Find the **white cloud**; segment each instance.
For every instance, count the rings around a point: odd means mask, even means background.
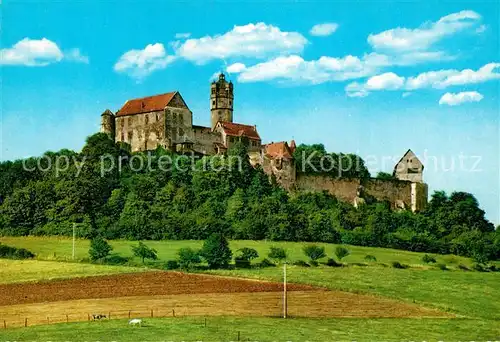
[[[431,87],[441,89],[450,86],[470,84],[480,83],[496,79],[500,79],[500,63],[489,63],[475,71],[471,69],[457,70],[452,69],[435,71],[421,73],[415,77],[408,78],[406,87],[409,89],[417,89]]]
[[[0,49],[0,65],[12,65],[35,66],[45,66],[65,60],[89,64],[89,60],[87,56],[82,55],[79,49],[75,48],[67,50],[63,53],[57,44],[49,39],[43,38],[38,40],[36,39],[25,38],[8,48]]]
[[[365,87],[369,90],[381,90],[379,89],[393,90],[400,89],[404,84],[405,78],[399,76],[392,72],[388,72],[383,74],[371,77],[367,81]]]
[[[365,96],[368,95],[368,91],[377,90],[393,90],[397,89],[408,90],[412,90],[428,88],[443,89],[452,86],[464,85],[481,83],[493,80],[500,79],[500,63],[489,63],[475,71],[471,69],[457,70],[451,69],[425,72],[413,77],[403,78],[391,72],[380,75],[374,76],[367,80],[365,84],[352,83],[344,88],[349,97],[351,92],[355,92],[364,91]]]
[[[334,33],[338,28],[338,24],[336,23],[321,23],[323,24],[318,24],[313,26],[310,31],[309,33],[314,36],[328,36]]]
[[[134,78],[140,79],[145,77],[156,70],[163,69],[168,65],[174,61],[176,57],[169,54],[168,56],[162,43],[148,44],[143,50],[131,50],[123,54],[119,59],[114,66],[114,71],[125,73]]]
[[[379,67],[385,63],[384,59],[377,55],[369,55],[365,56],[361,59],[354,56],[346,56],[342,58],[338,58],[323,56],[316,60],[306,61],[300,56],[294,54],[289,56],[282,56],[242,69],[238,77],[238,81],[243,82],[254,82],[275,80],[314,84],[318,84],[330,81],[339,81],[364,77],[374,73]]]
[[[15,44],[10,48],[5,48],[0,50],[0,64],[5,65],[44,66],[53,63],[61,61],[64,56],[57,44],[45,38],[40,40],[25,38]]]
[[[176,53],[178,56],[194,62],[198,64],[202,64],[214,59],[223,59],[231,57],[252,57],[263,58],[275,54],[296,53],[302,51],[304,47],[308,42],[304,36],[297,32],[291,32],[281,31],[280,28],[260,22],[256,24],[251,23],[243,26],[235,26],[232,30],[221,35],[207,36],[197,39],[189,39],[181,44],[177,44]]]
[[[241,63],[234,63],[226,68],[226,71],[231,74],[232,73],[239,73],[245,70],[246,68],[245,64]]]
[[[175,35],[175,39],[186,39],[190,37],[191,35],[191,33],[176,33]]]
[[[445,94],[440,98],[439,103],[441,105],[445,104],[450,106],[454,106],[462,104],[468,102],[479,102],[484,98],[483,95],[475,91],[469,91],[471,92],[449,93],[449,92]]]
[[[402,94],[402,98],[404,98],[408,97],[412,95],[412,92],[403,92]]]
[[[419,28],[411,29],[398,27],[393,29],[387,30],[377,34],[370,34],[368,37],[368,43],[374,48],[380,50],[405,51],[409,51],[426,50],[440,40],[468,28],[477,26],[481,20],[481,16],[476,12],[469,10],[465,10],[460,12],[455,13],[442,17],[436,22],[429,22],[422,24]]]
[[[87,64],[89,63],[89,59],[88,56],[82,55],[81,51],[77,48],[73,48],[64,53],[64,59],[71,61],[73,61]]]

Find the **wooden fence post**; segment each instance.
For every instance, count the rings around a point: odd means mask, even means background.
[[[88,314],[88,321],[90,321],[90,314]]]
[[[129,309],[128,313],[128,317],[130,320],[131,316],[131,312]]]
[[[47,324],[50,324],[50,320],[48,316],[47,319]]]
[[[240,331],[238,331],[238,334],[237,341],[240,341]]]
[[[7,328],[6,324],[6,320],[5,321],[4,319],[3,324],[5,330]]]
[[[151,309],[151,318],[153,318],[153,309]]]
[[[27,327],[27,318],[25,318],[25,325],[23,326]]]
[[[175,317],[175,311],[173,308],[172,311],[173,317]]]
[[[69,322],[69,318],[67,314],[66,315],[66,322],[68,323]]]
[[[109,321],[111,318],[111,312],[109,312],[108,317]]]

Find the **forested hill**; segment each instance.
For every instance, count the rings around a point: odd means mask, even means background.
[[[443,192],[434,193],[425,212],[414,214],[407,211],[393,212],[386,203],[372,203],[357,209],[325,193],[287,193],[272,181],[259,169],[252,168],[248,161],[245,146],[237,145],[228,152],[229,156],[239,156],[243,161],[239,168],[234,165],[234,160],[218,156],[205,157],[193,163],[185,156],[173,155],[161,148],[148,155],[144,153],[130,153],[127,146],[116,144],[105,135],[98,133],[88,138],[80,154],[69,150],[46,153],[42,157],[0,164],[0,235],[71,235],[73,223],[77,222],[79,235],[86,237],[101,235],[108,239],[204,239],[214,232],[223,232],[228,238],[237,239],[304,241],[319,241],[369,246],[382,246],[409,250],[456,254],[475,257],[478,262],[500,258],[500,231],[487,221],[474,196],[468,193],[456,192],[448,195]]]

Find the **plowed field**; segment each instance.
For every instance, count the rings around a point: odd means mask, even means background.
[[[0,320],[5,320],[7,326],[16,326],[87,320],[95,313],[105,314],[107,319],[114,318],[198,315],[280,316],[283,310],[282,291],[282,284],[278,283],[174,272],[147,272],[143,273],[93,277],[33,283],[0,285]],[[444,313],[415,305],[377,297],[323,289],[306,285],[288,284],[288,312],[290,316],[305,317],[450,317]]]

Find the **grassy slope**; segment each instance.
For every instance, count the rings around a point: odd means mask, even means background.
[[[81,277],[95,275],[111,274],[127,272],[134,272],[143,270],[144,269],[121,266],[95,265],[80,263],[70,263],[49,261],[27,260],[16,260],[0,259],[0,283],[8,283],[47,280],[61,278]]]
[[[70,260],[72,253],[72,240],[68,238],[42,237],[0,237],[0,243],[13,246],[26,248],[36,254],[38,259],[49,260],[53,259],[60,260]],[[343,260],[349,262],[364,262],[364,257],[368,254],[376,256],[378,262],[389,264],[393,261],[398,261],[405,264],[416,265],[421,265],[422,253],[411,252],[391,249],[354,246],[347,246],[352,253]],[[284,247],[287,251],[290,260],[306,260],[301,248],[307,243],[256,241],[235,240],[230,242],[233,252],[242,247],[248,247],[255,248],[259,253],[261,259],[266,256],[271,246]],[[201,248],[203,242],[197,240],[169,241],[146,241],[147,245],[156,249],[160,260],[164,261],[177,258],[176,252],[183,247]],[[131,246],[137,244],[137,242],[122,240],[109,241],[113,248],[113,252],[124,256],[132,257]],[[452,255],[436,255],[437,262],[453,266],[459,264],[472,265],[471,259]],[[80,260],[88,257],[89,240],[76,240],[76,259]],[[319,243],[318,245],[324,246],[327,254],[333,256],[336,245]],[[138,257],[133,260],[139,262]]]
[[[151,327],[131,331],[117,330],[121,327],[128,329],[125,322],[113,321],[88,329],[87,323],[41,327],[8,331],[8,335],[3,335],[0,329],[0,339],[22,340],[31,339],[68,339],[75,335],[73,327],[78,327],[78,334],[88,339],[104,339],[123,338],[152,340],[165,337],[190,340],[195,339],[211,340],[230,339],[237,329],[248,332],[247,338],[262,340],[306,340],[368,340],[395,339],[434,340],[444,339],[449,340],[494,340],[500,338],[500,274],[413,268],[402,270],[376,265],[365,267],[330,268],[326,267],[306,268],[292,266],[288,268],[289,281],[315,284],[355,292],[364,292],[415,302],[453,312],[468,318],[450,320],[358,319],[323,319],[313,320],[297,319],[285,321],[268,318],[208,318],[218,327],[196,328],[197,318],[178,320],[159,319],[151,322]],[[0,238],[0,242],[30,249],[38,254],[40,258],[50,258],[55,250],[57,258],[65,259],[71,256],[71,240],[50,238]],[[350,262],[361,262],[367,253],[377,257],[378,262],[389,263],[396,260],[404,263],[418,265],[423,254],[385,249],[348,246],[352,253],[345,261]],[[275,245],[286,248],[292,260],[305,259],[300,248],[304,244],[244,241],[231,241],[232,250],[245,246],[256,248],[261,255],[266,255],[269,246]],[[158,250],[161,262],[174,258],[177,249],[187,246],[197,248],[201,246],[201,241],[160,241],[147,243]],[[219,274],[263,279],[280,280],[282,276],[280,267],[263,269],[220,271],[213,272]],[[123,241],[112,241],[115,251],[124,256],[130,256],[130,246],[135,242]],[[452,256],[438,256],[438,262],[450,264],[470,264],[469,259]],[[89,241],[79,240],[77,246],[77,259],[85,258]],[[118,268],[110,267],[110,272],[121,272],[135,269],[124,267]],[[54,270],[56,274],[71,276],[73,271]],[[334,245],[325,245],[328,254],[333,255]],[[104,271],[105,266],[83,265]],[[43,267],[43,277],[52,272]],[[9,276],[14,279],[21,277],[16,273]],[[11,271],[20,269],[13,264]],[[78,275],[84,275],[90,268],[83,271]],[[69,265],[65,263],[48,263],[53,264]]]
[[[207,326],[204,325],[204,317],[184,317],[180,318],[146,319],[144,327],[130,327],[125,320],[61,324],[28,328],[18,328],[5,331],[0,330],[0,340],[21,340],[58,341],[75,340],[76,335],[80,341],[133,341],[150,340],[219,341],[236,341],[240,331],[240,340],[245,341],[348,341],[412,340],[416,341],[459,340],[492,340],[500,335],[500,325],[488,326],[478,321],[471,325],[459,319],[443,319],[439,320],[419,319],[301,319],[255,318],[207,317]]]

